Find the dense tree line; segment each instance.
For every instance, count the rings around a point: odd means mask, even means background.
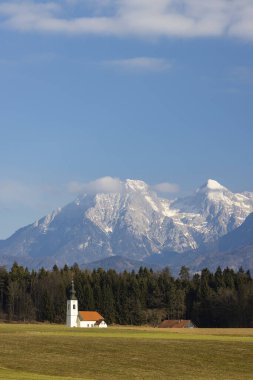
[[[0,319],[12,321],[48,321],[54,323],[65,323],[66,313],[66,303],[69,287],[73,277],[80,310],[97,310],[102,314],[108,323],[141,325],[146,324],[157,325],[162,319],[191,319],[198,327],[253,327],[253,281],[250,274],[241,269],[237,272],[229,268],[222,270],[218,268],[215,273],[211,273],[208,269],[204,269],[200,274],[196,274],[191,277],[187,268],[182,266],[178,279],[173,277],[168,268],[158,272],[154,272],[150,269],[140,267],[138,272],[128,272],[118,273],[113,270],[105,271],[101,269],[90,271],[82,270],[76,265],[70,268],[66,266],[60,270],[56,265],[51,271],[43,269],[36,271],[31,271],[15,263],[9,271],[0,266]]]

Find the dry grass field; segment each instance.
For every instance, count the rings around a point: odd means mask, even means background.
[[[137,379],[167,379],[196,380],[200,379],[209,380],[240,380],[253,378],[253,329],[184,329],[178,330],[172,329],[166,330],[153,328],[113,327],[104,330],[100,329],[69,329],[64,326],[56,325],[32,324],[0,324],[0,379],[12,380],[87,379],[101,380],[118,379],[126,380]]]

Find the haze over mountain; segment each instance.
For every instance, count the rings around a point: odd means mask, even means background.
[[[0,264],[11,266],[14,260],[24,265],[35,268],[43,266],[50,267],[55,264],[62,266],[66,264],[71,265],[76,262],[82,265],[114,256],[121,256],[133,260],[142,261],[154,254],[158,255],[165,251],[180,253],[199,249],[207,243],[210,244],[240,226],[248,215],[253,211],[253,193],[233,193],[217,182],[209,179],[204,185],[199,188],[190,196],[170,201],[159,197],[145,182],[138,180],[127,180],[121,183],[119,189],[113,193],[82,194],[72,202],[30,225],[20,229],[9,238],[0,242]]]

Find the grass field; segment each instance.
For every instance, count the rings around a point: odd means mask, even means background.
[[[253,329],[169,329],[113,327],[104,330],[100,329],[69,329],[64,326],[57,325],[29,324],[0,324],[0,379],[12,380],[87,379],[97,379],[101,380],[114,379],[130,380],[135,379],[170,379],[195,380],[199,379],[210,380],[234,380],[253,379]]]

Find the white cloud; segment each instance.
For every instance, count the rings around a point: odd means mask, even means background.
[[[118,178],[114,178],[109,176],[103,177],[87,183],[83,183],[75,181],[70,182],[67,186],[68,192],[75,194],[86,193],[90,194],[101,193],[99,192],[106,193],[121,192],[124,188],[124,181],[122,181]],[[165,183],[160,183],[155,185],[149,186],[151,189],[160,193],[175,193],[180,190],[178,185],[173,183],[163,182]]]
[[[31,31],[73,34],[88,34],[111,35],[117,36],[128,35],[146,37],[184,37],[191,38],[195,37],[226,36],[237,37],[247,39],[253,39],[253,0],[214,0],[210,1],[196,0],[118,0],[85,1],[79,0],[52,1],[33,0],[25,1],[1,2],[0,9],[1,25],[19,31]]]
[[[152,71],[156,72],[163,71],[170,69],[172,65],[168,60],[150,57],[136,57],[132,58],[106,61],[105,64],[113,67],[117,67],[124,70],[139,71]]]
[[[124,182],[117,178],[106,176],[89,182],[83,182],[73,181],[61,186],[60,185],[42,184],[36,184],[32,185],[21,181],[9,179],[0,181],[0,208],[5,208],[14,209],[20,206],[32,209],[40,209],[43,215],[45,209],[46,211],[63,205],[72,200],[72,196],[82,193],[94,194],[99,193],[106,193],[121,192],[124,188]],[[179,186],[173,183],[168,183],[166,182],[150,186],[150,188],[161,193],[174,193],[179,191]]]
[[[82,183],[74,181],[69,183],[67,187],[69,192],[72,193],[76,194],[83,193],[93,194],[99,192],[105,193],[109,193],[121,191],[122,187],[122,183],[119,178],[114,178],[107,176],[106,176],[87,183]]]
[[[152,188],[156,191],[160,193],[174,193],[179,192],[180,189],[178,185],[173,183],[164,182],[152,186]]]

